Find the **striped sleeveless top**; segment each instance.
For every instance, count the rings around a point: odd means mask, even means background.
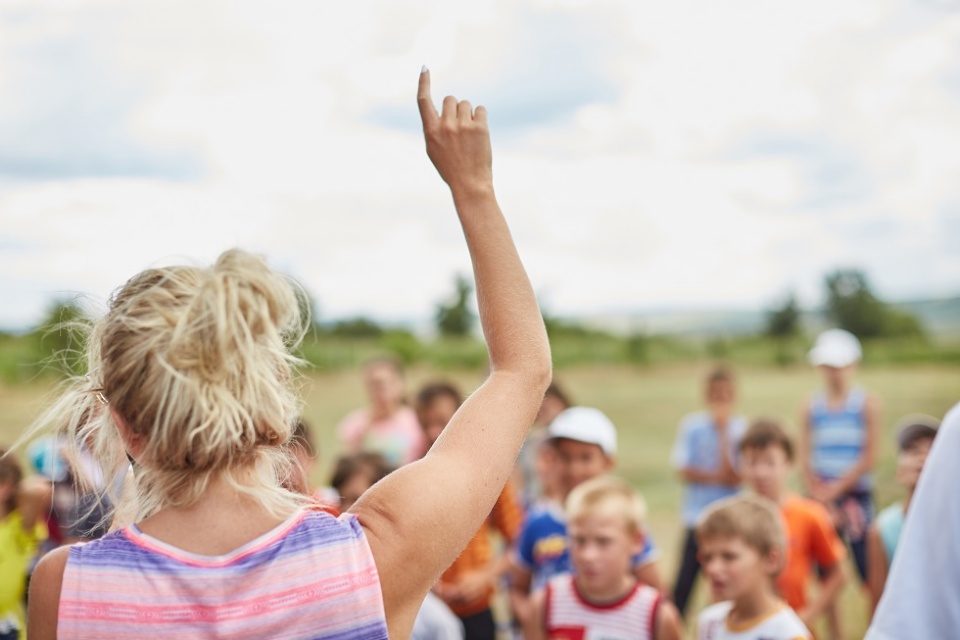
[[[77,638],[120,639],[150,636],[191,640],[219,638],[252,639],[287,639],[386,640],[388,636],[378,573],[364,533],[355,516],[346,513],[338,518],[319,510],[302,510],[273,530],[225,556],[205,556],[184,552],[147,535],[132,525],[92,542],[71,547],[65,568],[58,615],[58,639],[67,640]]]
[[[588,603],[579,592],[571,574],[564,574],[554,578],[547,583],[545,594],[545,617],[547,637],[553,640],[589,640],[595,638],[606,640],[649,640],[654,639],[656,616],[661,599],[660,593],[652,587],[638,583],[632,591],[618,601],[601,605]]]
[[[857,388],[850,391],[843,406],[835,409],[829,408],[825,394],[821,393],[816,394],[811,403],[811,444],[812,466],[815,473],[822,478],[832,480],[840,478],[862,455],[866,438],[866,422],[864,408],[867,395],[864,389]],[[859,491],[868,491],[872,486],[871,474],[863,474],[854,488]]]

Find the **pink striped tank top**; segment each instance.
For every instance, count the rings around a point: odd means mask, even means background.
[[[598,605],[586,601],[578,590],[571,575],[563,574],[552,579],[547,585],[545,595],[545,616],[547,635],[551,640],[588,640],[596,637],[605,640],[651,640],[654,636],[656,617],[661,598],[660,593],[651,587],[639,583],[627,595],[615,602]]]
[[[346,514],[336,518],[320,510],[300,511],[276,528],[226,556],[203,556],[185,552],[144,534],[134,525],[108,535],[98,541],[72,546],[65,569],[58,616],[58,638],[126,639],[147,636],[195,640],[216,638],[259,639],[388,639],[378,573],[362,528],[354,515]]]

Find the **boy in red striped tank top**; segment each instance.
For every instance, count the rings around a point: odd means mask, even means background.
[[[566,502],[569,546],[574,575],[562,574],[550,580],[544,590],[534,595],[532,603],[533,611],[525,636],[529,640],[585,640],[599,637],[612,640],[680,640],[682,633],[679,616],[675,607],[662,599],[659,591],[638,581],[632,569],[633,558],[643,547],[645,508],[644,500],[625,481],[609,476],[603,476],[581,483],[570,494]]]

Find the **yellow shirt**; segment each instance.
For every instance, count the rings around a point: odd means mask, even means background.
[[[38,522],[33,532],[24,531],[22,519],[18,511],[14,511],[0,521],[0,631],[9,631],[19,628],[21,638],[25,637],[25,620],[23,606],[28,569],[37,552],[39,542],[47,538],[47,529],[43,523]]]

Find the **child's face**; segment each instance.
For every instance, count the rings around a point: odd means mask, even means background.
[[[896,476],[898,482],[912,490],[916,487],[921,472],[933,443],[932,439],[922,438],[913,442],[898,454]]]
[[[705,399],[708,406],[713,414],[717,415],[728,416],[732,412],[735,399],[735,390],[732,381],[728,380],[716,380],[709,383],[706,390]]]
[[[558,438],[554,442],[557,459],[561,487],[565,495],[581,483],[604,474],[612,468],[612,461],[603,451],[599,445],[581,442],[564,438]]]
[[[540,481],[543,494],[549,496],[556,496],[560,491],[560,471],[556,452],[553,446],[547,443],[541,443],[536,452],[535,463],[535,471]]]
[[[777,560],[773,553],[768,557],[763,557],[758,550],[747,544],[741,537],[714,537],[700,540],[698,558],[711,589],[715,601],[735,600],[758,589],[768,588],[777,568]]]
[[[616,596],[623,586],[624,578],[632,573],[632,557],[641,551],[643,538],[639,532],[632,532],[623,516],[615,513],[587,513],[568,523],[568,532],[571,560],[579,587],[589,596],[600,598]]]
[[[827,387],[833,389],[844,389],[849,385],[849,381],[852,376],[855,365],[849,365],[842,367],[834,367],[825,365],[821,365],[819,368],[822,373]]]
[[[419,421],[430,446],[436,441],[459,407],[454,399],[446,395],[438,395],[429,404],[419,409],[417,413]]]
[[[369,366],[365,373],[365,381],[371,404],[376,407],[391,407],[401,403],[405,393],[405,386],[403,378],[392,366],[385,364],[377,364]]]
[[[779,500],[784,490],[791,465],[783,448],[776,445],[770,445],[763,448],[748,448],[743,450],[740,455],[740,473],[745,483],[751,487],[756,493],[775,501]]]

